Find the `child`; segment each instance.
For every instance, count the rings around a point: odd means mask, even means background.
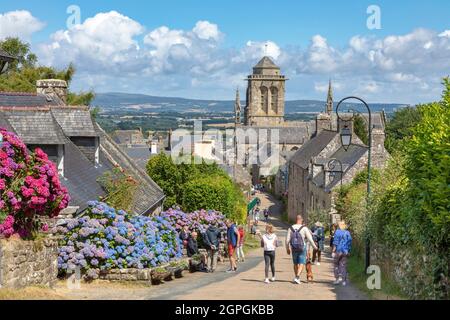
[[[336,280],[334,282],[335,285],[342,283],[343,286],[346,286],[348,277],[347,270],[347,258],[351,250],[352,238],[347,228],[345,221],[340,221],[338,225],[339,229],[335,232],[333,240],[333,248],[334,268],[334,272]]]
[[[252,235],[256,235],[257,231],[257,225],[255,221],[253,221],[251,228],[251,233]]]
[[[259,231],[257,233],[261,240],[261,246],[264,247],[265,272],[265,278],[264,282],[269,285],[270,281],[275,282],[275,251],[278,244],[278,240],[277,236],[273,232],[273,225],[267,223],[266,228],[266,232],[263,236]],[[269,264],[271,269],[272,277],[269,282]]]
[[[244,241],[245,231],[244,233],[244,228],[242,225],[238,227],[238,231],[240,236],[240,240],[238,244],[237,250],[237,254],[238,262],[243,262],[245,261],[244,250],[243,252]]]

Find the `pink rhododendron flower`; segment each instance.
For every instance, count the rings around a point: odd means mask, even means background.
[[[34,153],[29,153],[25,145],[15,134],[0,128],[0,132],[4,138],[0,150],[0,216],[8,216],[0,225],[0,236],[8,237],[16,233],[23,237],[28,237],[36,231],[40,230],[39,223],[35,223],[38,216],[56,217],[60,211],[66,208],[70,200],[67,190],[61,186],[55,165],[41,149],[37,148]]]

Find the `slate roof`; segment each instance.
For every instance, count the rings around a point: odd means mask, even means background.
[[[30,93],[6,92],[0,92],[0,107],[33,107],[56,106],[60,106],[64,104],[60,99],[55,96],[50,96],[42,94]]]
[[[96,129],[100,136],[100,141],[101,151],[112,165],[110,166],[118,165],[134,178],[138,183],[138,187],[134,194],[133,204],[132,202],[133,211],[137,213],[144,214],[149,213],[158,204],[163,200],[165,196],[162,190],[148,175],[143,168],[139,167],[113,140],[98,124],[95,124]]]
[[[148,161],[153,155],[152,155],[148,146],[144,145],[145,146],[135,146],[123,148],[123,149],[127,154],[130,158],[131,158],[143,169],[145,169]]]
[[[309,123],[309,122],[300,126],[290,127],[286,127],[282,126],[278,127],[252,126],[243,126],[237,127],[245,130],[250,129],[254,129],[258,134],[258,130],[262,129],[263,130],[267,130],[267,139],[270,139],[270,135],[273,130],[278,130],[279,136],[279,144],[296,144],[300,145],[308,141],[315,130],[315,126],[313,122]]]
[[[12,110],[2,112],[3,117],[6,118],[8,123],[15,133],[19,135],[25,144],[65,144],[67,140],[62,130],[53,118],[51,113],[48,111],[40,111],[12,109]]]
[[[310,140],[309,140],[292,156],[291,161],[298,165],[304,169],[307,169],[311,158],[316,156],[335,138],[338,133],[334,131],[323,130],[316,136]]]
[[[93,137],[98,136],[97,132],[95,131],[90,112],[88,108],[67,107],[65,108],[51,108],[51,111],[55,119],[59,124],[66,135],[70,137]]]
[[[88,201],[96,200],[100,197],[105,196],[105,192],[101,186],[97,181],[98,177],[102,175],[109,167],[105,165],[100,165],[96,166],[90,161],[86,157],[70,140],[65,146],[65,177],[61,179],[62,184],[67,187],[68,190],[71,197],[70,206],[80,206],[79,212],[80,211],[86,210]],[[100,162],[105,164],[105,160]]]
[[[268,69],[279,69],[279,67],[274,63],[270,57],[266,56],[264,56],[254,67],[254,68],[259,69],[263,68]]]

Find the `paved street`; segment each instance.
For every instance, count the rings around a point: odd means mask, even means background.
[[[365,297],[356,289],[351,286],[344,287],[340,286],[336,287],[331,283],[334,279],[332,269],[332,261],[329,253],[325,254],[321,266],[313,266],[314,282],[306,283],[306,273],[302,274],[302,284],[298,285],[292,283],[293,277],[292,256],[288,256],[284,247],[277,249],[276,256],[276,269],[277,281],[268,285],[264,283],[264,272],[263,249],[254,250],[251,254],[248,264],[254,265],[249,268],[245,268],[246,262],[240,265],[242,270],[236,274],[231,276],[227,274],[225,279],[192,289],[175,297],[179,299],[235,299],[239,300],[246,299],[299,299],[303,300],[316,299],[364,299]],[[274,214],[270,222],[276,227],[275,231],[279,238],[284,242],[288,225],[280,220],[280,204],[270,196],[265,194],[259,194],[261,201],[261,208],[269,208]],[[264,229],[265,223],[260,223],[260,230]]]
[[[186,272],[183,278],[170,281],[158,286],[143,287],[98,284],[82,285],[82,290],[67,290],[62,286],[56,291],[69,299],[135,299],[139,300],[150,299],[181,299],[204,300],[208,299],[241,300],[250,299],[261,300],[280,299],[285,300],[290,299],[294,300],[325,299],[329,300],[344,299],[367,299],[362,293],[350,285],[346,287],[339,286],[337,287],[332,284],[333,276],[331,259],[328,246],[320,266],[313,266],[314,282],[306,284],[306,274],[302,274],[302,284],[298,285],[292,283],[293,277],[292,259],[283,247],[277,249],[276,256],[277,281],[269,284],[264,284],[264,265],[262,248],[254,250],[248,254],[245,262],[239,265],[239,271],[235,274],[228,274],[224,271],[229,267],[228,261],[219,264],[216,272],[212,274],[198,272],[191,274]],[[260,193],[261,208],[269,208],[273,214],[270,221],[275,227],[275,232],[284,243],[288,225],[280,220],[281,206],[272,196]],[[265,224],[261,221],[259,228],[263,231]]]

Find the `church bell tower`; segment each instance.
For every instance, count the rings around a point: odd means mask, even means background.
[[[268,56],[264,56],[253,68],[253,73],[247,77],[248,86],[247,90],[246,105],[244,115],[244,121],[246,126],[281,126],[284,122],[285,98],[285,76],[281,74],[280,69]]]

